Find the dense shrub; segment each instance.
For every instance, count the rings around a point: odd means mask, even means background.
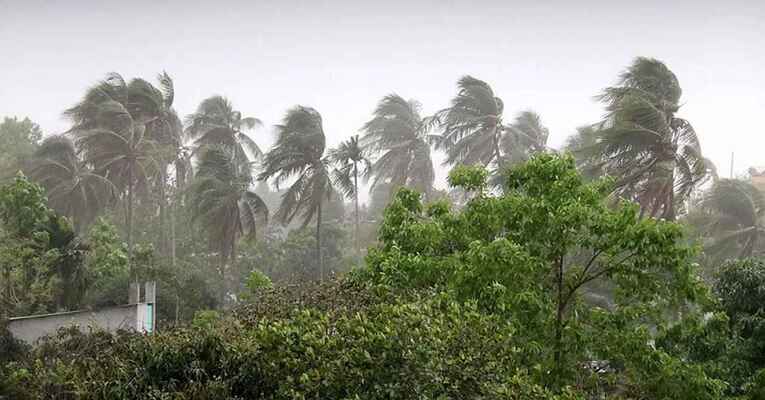
[[[14,365],[15,372],[4,371],[4,391],[18,398],[129,399],[309,399],[430,399],[453,398],[552,399],[557,397],[535,383],[534,372],[521,365],[513,326],[497,317],[481,313],[475,305],[456,303],[444,294],[427,299],[372,305],[365,311],[333,317],[327,312],[305,309],[286,319],[261,319],[253,324],[243,324],[233,318],[224,318],[212,329],[178,329],[149,337],[137,335],[96,333],[85,335],[73,330],[64,331],[35,350],[29,362]],[[8,391],[9,381],[15,389]],[[576,398],[568,394],[561,398]]]

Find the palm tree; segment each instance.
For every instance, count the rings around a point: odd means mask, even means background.
[[[132,80],[128,85],[129,97],[134,105],[131,114],[136,115],[143,115],[149,121],[146,125],[147,136],[157,144],[156,158],[158,163],[158,172],[154,182],[158,190],[160,227],[160,248],[166,253],[174,253],[175,242],[172,225],[170,229],[172,238],[168,239],[167,235],[168,193],[170,186],[168,170],[172,164],[175,168],[176,184],[185,173],[182,154],[183,150],[183,126],[176,112],[173,108],[174,94],[174,84],[172,78],[165,72],[161,72],[157,78],[159,88],[142,79],[137,78]]]
[[[503,158],[502,149],[503,135],[506,131],[502,121],[504,105],[501,99],[496,97],[491,87],[485,82],[470,76],[464,76],[458,82],[458,95],[452,99],[451,106],[439,112],[438,117],[442,131],[442,137],[436,147],[446,149],[447,158],[445,164],[451,165],[458,164],[479,164],[485,166],[494,165],[496,172],[500,169]]]
[[[234,110],[233,106],[229,100],[221,96],[212,96],[202,101],[196,112],[186,117],[186,133],[194,140],[197,147],[216,145],[225,147],[233,152],[235,160],[243,172],[249,173],[250,165],[250,156],[246,153],[249,151],[255,158],[259,158],[263,155],[259,147],[243,130],[253,129],[262,123],[254,117],[242,117],[241,112]]]
[[[338,166],[333,172],[334,184],[341,188],[345,196],[353,199],[355,210],[355,226],[354,239],[356,254],[358,255],[360,251],[359,246],[359,207],[358,194],[359,188],[358,183],[359,173],[366,178],[371,171],[371,163],[365,155],[364,149],[360,146],[357,134],[346,141],[341,143],[336,149],[331,150],[329,154],[330,160]],[[359,164],[361,164],[361,172],[359,169]]]
[[[658,216],[671,220],[675,219],[676,203],[684,200],[707,176],[707,165],[701,154],[700,145],[695,131],[689,122],[675,115],[680,107],[681,88],[675,75],[661,61],[639,57],[622,73],[617,86],[606,88],[598,99],[605,104],[607,112],[605,119],[597,125],[598,135],[595,151],[602,157],[605,172],[615,177],[618,195],[635,200],[640,204],[642,213],[654,217]]]
[[[371,190],[382,184],[390,185],[392,191],[401,186],[411,187],[429,196],[435,177],[435,173],[432,162],[430,144],[434,137],[428,133],[436,123],[435,118],[420,116],[421,105],[413,100],[406,101],[400,95],[392,94],[383,98],[378,104],[371,119],[363,126],[364,135],[361,140],[364,151],[368,154],[382,154],[371,167],[374,175]]]
[[[691,219],[705,238],[705,249],[713,256],[719,259],[730,257],[744,258],[753,256],[760,252],[765,232],[765,195],[750,183],[734,179],[719,179],[702,197],[699,209],[694,214]]]
[[[65,136],[57,135],[46,138],[36,151],[30,164],[29,173],[31,178],[35,180],[46,189],[49,204],[57,213],[68,217],[72,222],[75,232],[81,232],[99,213],[116,193],[116,189],[110,181],[92,171],[87,164],[79,159],[73,141]]]
[[[323,281],[324,276],[321,247],[322,206],[325,200],[329,200],[334,192],[328,167],[329,160],[324,157],[325,141],[321,115],[314,108],[297,106],[287,111],[282,124],[276,126],[277,140],[274,146],[265,156],[264,169],[258,180],[265,180],[273,178],[277,188],[286,181],[294,178],[296,179],[282,196],[281,204],[276,214],[278,219],[285,224],[291,222],[297,214],[302,213],[303,228],[315,217],[316,223],[316,251],[320,277]]]
[[[77,146],[84,156],[85,162],[92,166],[96,173],[106,178],[121,191],[125,191],[127,207],[126,217],[128,250],[128,259],[132,261],[133,249],[133,212],[136,187],[146,187],[159,169],[157,143],[147,135],[147,125],[159,119],[160,116],[145,111],[149,109],[144,103],[144,97],[135,94],[144,83],[135,84],[132,89],[119,74],[113,73],[87,91],[83,100],[65,113],[74,123],[69,133],[75,136]]]
[[[192,222],[202,222],[208,235],[208,242],[211,249],[218,252],[220,259],[220,268],[223,284],[223,296],[224,302],[227,294],[226,273],[229,263],[236,255],[236,246],[239,239],[243,236],[255,237],[259,224],[267,225],[268,209],[263,199],[250,189],[253,180],[250,175],[241,171],[238,167],[235,153],[224,147],[207,147],[201,153],[196,175],[190,189],[190,207],[192,211]]]
[[[510,125],[506,127],[506,132],[503,136],[500,144],[504,154],[502,163],[504,167],[518,164],[527,161],[533,154],[548,151],[547,143],[549,136],[549,130],[542,124],[541,117],[536,112],[527,110],[519,113],[514,122]]]
[[[562,150],[572,153],[576,161],[577,168],[586,179],[591,180],[599,178],[605,175],[604,168],[604,157],[600,152],[598,148],[598,137],[599,131],[592,125],[578,127],[575,134],[568,137]]]

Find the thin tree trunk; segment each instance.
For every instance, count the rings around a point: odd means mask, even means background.
[[[357,257],[361,256],[360,255],[359,236],[360,232],[359,225],[359,211],[358,188],[358,174],[357,165],[358,164],[354,163],[354,191],[355,213],[355,248]]]
[[[324,273],[322,256],[321,247],[321,232],[322,210],[322,202],[320,201],[318,205],[317,215],[316,232],[316,248],[320,279],[323,283],[324,277]]]
[[[557,387],[560,381],[562,370],[562,342],[563,320],[565,308],[563,289],[563,256],[558,257],[557,274],[557,280],[556,284],[557,288],[557,308],[555,326],[554,353],[554,364],[553,381],[555,386]]]
[[[171,199],[170,208],[170,246],[171,266],[174,267],[176,266],[176,238],[175,215],[176,210],[175,203],[175,198]]]
[[[494,139],[493,139],[495,150],[495,156],[497,168],[497,172],[501,172],[500,170],[501,164],[500,166],[501,161],[500,144],[499,133],[495,132]]]
[[[221,248],[220,260],[221,266],[221,281],[222,285],[221,292],[221,300],[220,309],[224,309],[227,297],[226,278],[226,271],[227,265],[225,254],[224,256],[225,252],[223,248]]]
[[[128,264],[131,277],[133,277],[137,282],[138,278],[135,274],[133,263],[133,192],[133,176],[132,165],[128,167],[128,181],[127,194],[128,198],[127,211],[127,230],[128,252]]]
[[[179,325],[180,305],[180,296],[177,292],[176,294],[175,302],[176,300],[175,309],[175,325],[177,326]]]
[[[167,210],[166,187],[167,178],[166,177],[166,165],[163,165],[160,169],[160,176],[159,199],[159,226],[160,230],[159,239],[159,246],[161,253],[165,258],[168,254],[168,240],[166,232],[167,230]]]

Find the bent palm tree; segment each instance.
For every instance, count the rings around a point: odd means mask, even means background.
[[[30,176],[45,188],[50,205],[57,213],[69,217],[72,222],[75,232],[81,232],[98,214],[116,194],[116,189],[110,181],[92,171],[87,164],[79,159],[74,144],[69,137],[56,135],[45,139],[35,153],[29,169]]]
[[[132,260],[133,250],[133,215],[135,188],[146,187],[158,169],[156,142],[149,138],[146,131],[148,124],[158,119],[158,116],[143,112],[142,97],[130,94],[134,92],[119,74],[114,73],[86,92],[85,98],[74,107],[66,111],[65,115],[71,119],[74,125],[68,133],[75,135],[75,143],[84,156],[85,162],[92,166],[96,173],[106,178],[120,190],[126,193],[127,210],[126,217],[128,249],[128,259]]]
[[[345,196],[353,199],[355,210],[354,240],[356,253],[358,255],[360,251],[359,246],[359,209],[358,192],[359,188],[358,183],[359,173],[366,178],[371,171],[371,163],[366,157],[363,149],[359,144],[358,136],[356,135],[339,145],[337,149],[331,150],[329,154],[330,160],[339,167],[333,170],[334,184],[341,188]],[[359,169],[359,164],[361,164],[361,172]]]
[[[452,99],[450,107],[439,112],[438,117],[442,131],[442,137],[436,147],[446,149],[447,157],[445,164],[449,165],[460,164],[479,164],[485,166],[494,165],[495,171],[500,170],[503,157],[502,152],[502,137],[505,131],[502,121],[504,105],[501,99],[496,97],[491,87],[485,82],[470,76],[464,76],[458,82],[458,95]]]
[[[236,246],[240,237],[245,236],[254,237],[261,222],[266,226],[268,218],[268,210],[264,201],[254,192],[249,189],[253,179],[247,174],[241,173],[236,164],[235,155],[230,150],[219,147],[205,148],[200,156],[198,169],[190,190],[190,207],[192,211],[192,222],[202,222],[208,235],[208,243],[211,249],[218,252],[220,259],[220,271],[223,283],[223,296],[224,302],[227,295],[226,272],[229,263],[236,255]]]
[[[157,175],[153,181],[158,190],[160,229],[160,248],[166,253],[174,254],[175,238],[168,239],[167,228],[168,193],[171,189],[168,177],[168,169],[174,164],[177,183],[184,173],[184,165],[179,164],[183,158],[181,153],[183,149],[183,126],[176,112],[173,108],[174,94],[174,84],[172,79],[165,71],[157,76],[159,88],[144,80],[137,78],[130,81],[128,88],[132,115],[148,121],[146,125],[146,135],[157,144],[156,157],[158,164]],[[170,229],[172,237],[173,226]],[[171,257],[174,263],[175,258]]]
[[[762,250],[762,240],[765,236],[765,195],[750,183],[744,181],[732,179],[719,179],[702,198],[700,210],[701,218],[697,215],[696,221],[700,221],[699,231],[705,234],[705,248],[709,253],[719,259],[730,257],[744,258],[754,256]]]
[[[374,176],[371,190],[382,184],[390,184],[392,190],[402,186],[411,187],[429,196],[435,177],[429,142],[435,138],[428,134],[435,123],[435,119],[430,117],[423,118],[420,113],[421,105],[413,100],[406,101],[400,95],[392,94],[383,98],[378,104],[372,119],[363,126],[364,135],[361,140],[365,151],[369,154],[382,154],[371,167]]]
[[[304,228],[315,216],[316,222],[316,249],[319,273],[322,280],[324,275],[321,247],[322,206],[325,200],[329,200],[333,192],[328,166],[329,162],[324,156],[326,138],[323,131],[321,115],[314,108],[297,106],[287,111],[282,124],[276,126],[277,140],[274,146],[265,156],[264,169],[258,180],[267,180],[273,178],[277,189],[280,185],[293,178],[296,179],[282,196],[281,203],[276,215],[281,222],[286,224],[292,221],[297,214],[302,214]]]
[[[186,117],[186,131],[190,138],[194,139],[197,147],[209,146],[213,145],[222,146],[233,152],[235,161],[243,172],[249,172],[250,158],[247,154],[248,150],[254,158],[259,158],[263,155],[259,147],[243,130],[252,129],[261,124],[258,119],[251,117],[242,117],[241,112],[235,110],[229,100],[221,96],[212,96],[202,101],[196,112]]]
[[[503,166],[512,166],[527,161],[533,154],[548,151],[547,143],[549,135],[549,130],[542,124],[541,117],[536,113],[532,111],[523,111],[518,115],[513,123],[506,128],[506,132],[502,137],[501,146],[504,153],[503,162]]]
[[[571,152],[576,161],[577,168],[586,179],[593,180],[602,177],[605,173],[603,170],[605,162],[598,146],[598,130],[592,125],[578,127],[576,133],[568,137],[564,146],[564,151]]]
[[[598,99],[606,105],[607,115],[597,127],[599,131],[595,151],[602,157],[604,170],[617,179],[616,195],[636,200],[640,204],[642,213],[654,217],[658,216],[671,220],[675,219],[675,205],[686,198],[707,176],[707,165],[701,154],[700,145],[695,131],[689,122],[675,116],[680,107],[679,102],[682,91],[675,75],[660,61],[641,57],[636,59],[620,77],[618,86],[606,88]]]

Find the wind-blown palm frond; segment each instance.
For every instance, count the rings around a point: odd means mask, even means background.
[[[267,224],[268,212],[266,204],[259,196],[249,189],[252,181],[249,176],[241,174],[236,167],[234,156],[228,149],[217,147],[208,147],[203,150],[200,156],[198,169],[193,182],[189,189],[193,222],[202,223],[208,235],[208,242],[211,249],[220,252],[222,259],[227,261],[234,255],[237,240],[243,236],[255,237],[258,226]]]
[[[45,139],[34,155],[29,167],[29,175],[46,189],[50,206],[58,213],[68,217],[72,220],[75,231],[80,231],[88,225],[98,214],[117,194],[117,190],[110,181],[92,171],[85,162],[79,159],[75,146],[71,139],[65,136],[56,135]]]
[[[196,112],[187,116],[185,121],[187,134],[194,142],[198,148],[206,146],[222,146],[231,150],[235,156],[238,165],[243,172],[249,170],[252,155],[256,160],[262,157],[262,152],[260,148],[244,131],[253,129],[261,124],[258,119],[251,117],[242,117],[241,112],[235,110],[229,100],[221,96],[212,96],[202,101]]]
[[[693,220],[698,225],[697,230],[702,233],[704,239],[705,251],[717,259],[722,260],[729,257],[750,257],[762,252],[762,239],[765,232],[765,195],[750,183],[734,179],[720,179],[705,193],[702,199],[698,213]]]
[[[371,166],[372,190],[379,184],[390,184],[392,190],[402,186],[411,187],[427,195],[431,192],[435,174],[433,169],[429,143],[434,140],[428,133],[438,121],[433,117],[422,117],[420,113],[421,105],[413,100],[407,101],[395,93],[385,97],[379,102],[371,120],[366,123],[362,129],[364,134],[361,140],[362,147],[367,154],[372,155],[381,154]]]
[[[329,168],[330,161],[324,155],[326,140],[323,129],[321,116],[313,107],[297,106],[287,111],[282,123],[276,126],[277,140],[273,147],[265,156],[263,171],[259,176],[259,180],[273,179],[277,187],[291,179],[295,179],[283,195],[276,217],[283,223],[288,223],[301,213],[304,228],[315,217],[316,225],[316,254],[320,279],[324,277],[321,246],[322,205],[331,198],[334,193]]]
[[[358,256],[360,250],[359,245],[359,186],[358,182],[360,174],[363,178],[369,176],[371,172],[371,163],[365,154],[364,150],[359,143],[359,139],[357,135],[341,143],[337,148],[330,151],[329,156],[330,161],[337,166],[332,173],[333,182],[343,193],[347,197],[353,199],[355,211],[354,215],[355,221],[355,247]]]
[[[87,91],[82,101],[64,113],[74,123],[68,133],[74,136],[76,146],[84,161],[95,173],[110,181],[119,191],[126,193],[127,215],[128,258],[132,257],[133,242],[132,237],[133,218],[132,214],[135,191],[147,189],[150,183],[165,175],[161,172],[168,161],[161,145],[174,142],[167,137],[178,136],[178,121],[168,102],[174,94],[169,93],[171,82],[167,73],[159,78],[164,90],[157,89],[143,79],[134,79],[127,83],[119,74],[113,73]]]
[[[675,202],[685,200],[695,187],[699,186],[708,176],[707,164],[701,154],[701,150],[695,131],[689,122],[675,116],[679,108],[680,87],[676,77],[663,63],[653,59],[639,58],[621,75],[618,86],[605,89],[598,99],[605,103],[607,112],[605,119],[596,125],[597,137],[590,149],[591,158],[599,158],[604,172],[617,178],[616,195],[637,201],[645,215],[675,219]]]
[[[298,214],[302,213],[304,225],[308,224],[317,212],[323,199],[329,199],[332,192],[331,178],[328,169],[328,161],[322,158],[325,148],[325,137],[322,126],[321,115],[311,107],[296,106],[288,111],[281,125],[276,126],[277,140],[273,148],[266,154],[263,171],[258,179],[264,180],[273,178],[277,187],[294,177],[298,178],[284,194],[281,205],[276,215],[281,222],[288,223]]]
[[[502,124],[502,117],[504,106],[502,100],[496,96],[490,86],[485,82],[470,76],[465,76],[458,81],[458,95],[452,99],[450,107],[439,112],[438,117],[442,131],[442,139],[437,146],[446,150],[447,156],[445,163],[449,165],[460,164],[479,164],[485,166],[493,164],[498,170],[502,161],[501,145],[502,137],[505,130]]]

